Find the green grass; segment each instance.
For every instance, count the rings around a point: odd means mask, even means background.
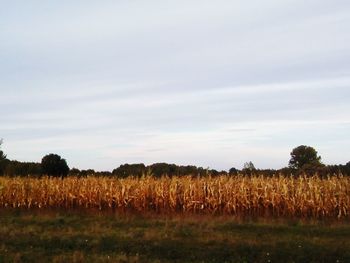
[[[273,221],[259,222],[243,222],[228,218],[203,216],[183,216],[169,217],[161,216],[113,215],[85,213],[60,212],[17,211],[1,210],[0,215],[0,262],[221,262],[350,262],[350,226],[347,222],[339,223],[328,223],[324,222],[304,223],[296,221],[284,222]]]

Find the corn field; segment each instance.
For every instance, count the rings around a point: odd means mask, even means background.
[[[249,177],[238,176],[234,177],[221,176],[215,177],[166,177],[158,178],[148,177],[136,178],[132,177],[123,179],[90,176],[85,178],[69,177],[64,179],[44,177],[40,178],[20,178],[0,177],[0,208],[44,209],[48,208],[71,209],[95,209],[115,211],[127,211],[163,213],[195,213],[233,215],[240,217],[250,216],[255,217],[278,217],[319,218],[349,218],[350,208],[350,178],[339,176],[325,178],[313,177],[265,177],[261,176]]]

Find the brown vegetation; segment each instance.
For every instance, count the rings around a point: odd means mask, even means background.
[[[76,209],[96,209],[116,211],[127,211],[169,213],[197,213],[234,215],[240,217],[260,217],[337,218],[349,218],[350,206],[350,177],[335,176],[327,178],[311,177],[267,177],[259,176],[247,177],[241,176],[229,177],[225,176],[211,177],[169,177],[156,178],[150,177],[117,179],[113,178],[92,176],[85,178],[69,177],[64,179],[43,177],[39,179],[30,177],[20,178],[0,177],[0,208],[53,208]]]

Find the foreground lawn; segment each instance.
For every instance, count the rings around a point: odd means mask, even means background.
[[[102,214],[62,212],[37,212],[0,210],[0,262],[221,262],[350,262],[350,223],[302,223],[297,221],[281,222],[239,222],[230,218],[202,216],[175,216],[177,217],[122,215],[118,216]]]

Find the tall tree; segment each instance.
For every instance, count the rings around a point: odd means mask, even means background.
[[[4,151],[0,150],[0,175],[4,174],[4,172],[6,165],[6,155],[2,152]],[[3,142],[2,138],[1,140],[0,138],[0,148]]]
[[[255,166],[254,166],[253,162],[249,161],[249,162],[244,163],[243,169],[246,170],[252,171],[256,170]]]
[[[0,150],[0,161],[2,161],[6,159],[6,155],[3,153],[4,152]],[[2,144],[3,143],[3,139],[0,139],[0,149]]]
[[[296,169],[300,169],[304,167],[305,166],[316,165],[316,166],[321,164],[321,158],[313,147],[302,145],[300,145],[292,150],[291,154],[291,158],[289,162],[289,167]]]
[[[41,165],[42,170],[43,174],[45,174],[51,176],[60,176],[65,177],[67,176],[69,172],[69,168],[67,164],[65,159],[61,158],[62,157],[56,154],[48,154],[42,158]]]

